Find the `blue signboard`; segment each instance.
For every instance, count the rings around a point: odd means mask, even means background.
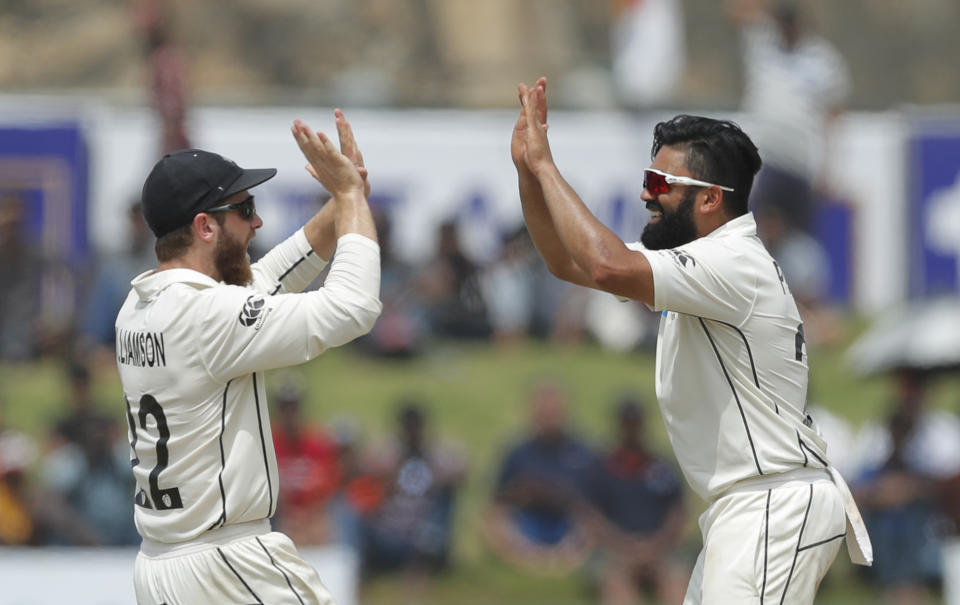
[[[909,273],[909,289],[912,297],[927,297],[958,293],[958,258],[960,254],[960,116],[950,120],[926,120],[915,124],[909,146],[908,169],[908,214],[910,222]]]
[[[76,124],[31,127],[0,127],[0,195],[18,198],[24,209],[28,239],[39,244],[46,258],[84,259],[89,251],[87,228],[88,165],[87,150],[80,127]]]
[[[854,215],[852,207],[842,200],[822,199],[815,210],[813,221],[813,234],[820,243],[829,261],[830,269],[826,295],[829,300],[839,303],[846,303],[850,301],[853,270],[852,250],[853,246],[853,229]]]
[[[78,276],[89,255],[87,228],[88,152],[80,125],[58,123],[31,127],[16,126],[0,127],[0,214],[4,219],[8,237],[5,255],[19,264],[6,277],[14,282],[3,285],[11,296],[1,298],[4,323],[1,330],[7,337],[0,344],[0,357],[23,358],[32,354],[35,336],[30,333],[36,326],[48,335],[69,332],[79,296]]]

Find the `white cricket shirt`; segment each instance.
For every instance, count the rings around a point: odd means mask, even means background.
[[[826,468],[826,445],[804,413],[808,380],[808,365],[801,318],[794,300],[777,264],[758,239],[753,215],[749,213],[730,221],[703,238],[673,249],[650,251],[637,242],[628,246],[644,253],[653,268],[655,310],[663,312],[659,329],[656,360],[656,390],[667,433],[686,479],[699,496],[712,501],[739,480],[805,467]]]
[[[192,269],[175,269],[144,273],[136,277],[116,320],[116,352],[130,432],[133,473],[136,481],[135,520],[140,536],[157,542],[173,543],[191,540],[210,529],[269,518],[277,508],[278,476],[262,371],[306,362],[330,347],[339,346],[369,331],[381,311],[379,247],[374,241],[355,233],[341,236],[324,286],[316,291],[301,293],[327,264],[315,255],[301,229],[253,265],[254,282],[248,287],[228,286]]]

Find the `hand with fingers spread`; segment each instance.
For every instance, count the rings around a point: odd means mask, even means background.
[[[342,113],[337,110],[337,124],[342,150],[338,150],[326,135],[319,131],[315,132],[303,122],[296,120],[292,128],[293,135],[302,152],[309,163],[306,168],[310,174],[322,184],[334,198],[340,198],[356,193],[366,196],[367,187],[365,178],[360,171],[362,167],[362,157],[360,161],[360,169],[355,162],[360,156],[351,131]],[[346,152],[350,152],[355,157],[350,157]]]

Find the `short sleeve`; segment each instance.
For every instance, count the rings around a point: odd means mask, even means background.
[[[686,245],[666,250],[642,250],[652,267],[654,286],[654,311],[672,311],[725,322],[734,325],[740,325],[750,312],[756,296],[756,278],[742,252],[736,252],[721,242],[711,238],[700,238]]]

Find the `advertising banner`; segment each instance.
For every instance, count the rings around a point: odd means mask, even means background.
[[[910,258],[909,285],[911,297],[920,298],[956,294],[960,283],[958,278],[960,249],[960,118],[919,120],[915,123],[909,145],[908,198],[910,206]]]

